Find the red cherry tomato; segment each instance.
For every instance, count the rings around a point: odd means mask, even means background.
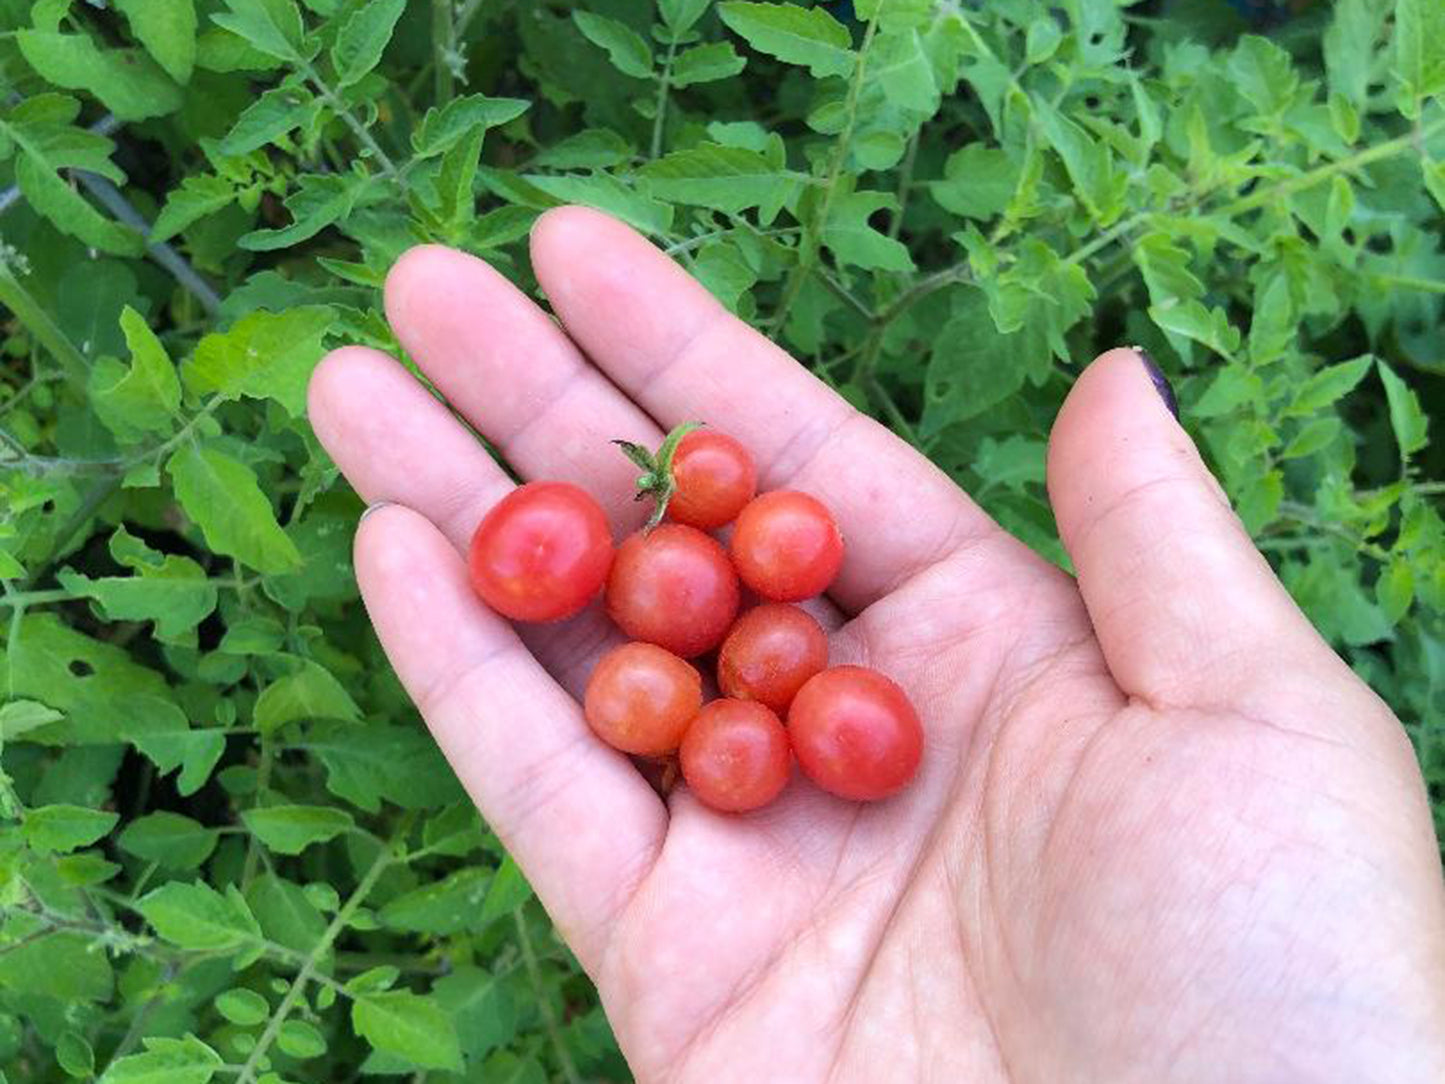
[[[687,728],[702,706],[701,676],[688,662],[650,643],[631,642],[612,649],[599,660],[590,676],[584,696],[584,714],[592,730],[612,747],[636,755],[659,756],[676,750]]]
[[[486,514],[472,537],[469,552],[469,572],[474,589],[491,608],[514,621],[547,622],[570,617],[585,607],[605,581],[614,556],[609,526],[600,504],[578,486],[562,482],[537,482],[521,486],[502,499]]]
[[[708,703],[688,728],[680,749],[680,762],[683,775],[691,791],[706,805],[724,812],[742,812],[759,808],[771,802],[787,783],[791,764],[787,732],[774,712],[759,703],[722,698]]]
[[[676,488],[667,506],[667,516],[670,520],[702,529],[715,529],[733,521],[756,492],[756,469],[753,458],[746,448],[732,436],[709,429],[697,429],[686,434],[678,445],[672,461],[672,473]]]
[[[749,503],[738,517],[731,544],[732,559],[743,581],[761,596],[775,601],[794,602],[822,593],[834,579],[843,561],[844,544],[836,524],[826,507],[818,500],[802,492],[781,490],[762,494]]]
[[[802,684],[827,666],[828,644],[826,633],[814,618],[796,606],[782,603],[767,603],[744,612],[733,625],[719,651],[717,672],[719,685],[724,695],[743,700],[754,700],[779,713],[785,712]]]
[[[723,548],[713,538],[692,527],[676,524],[665,524],[632,535],[619,547],[606,587],[606,609],[613,620],[630,638],[654,643],[685,658],[697,655],[716,647],[730,627],[738,609],[740,592],[737,576]]]
[[[838,666],[823,671],[809,680],[796,695],[788,712],[788,728],[794,752],[804,773],[825,790],[842,797],[860,801],[878,800],[896,792],[913,778],[921,758],[923,734],[919,718],[903,690],[880,672],[856,666]]]

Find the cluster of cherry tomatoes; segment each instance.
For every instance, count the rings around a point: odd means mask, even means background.
[[[757,809],[774,799],[788,781],[794,755],[807,777],[832,794],[854,800],[876,800],[896,792],[914,776],[921,756],[923,729],[903,690],[882,673],[859,666],[828,666],[828,636],[817,620],[796,604],[825,592],[841,568],[845,545],[829,509],[807,493],[784,490],[756,494],[756,467],[748,450],[727,434],[689,424],[674,431],[656,452],[618,441],[642,471],[638,496],[656,500],[654,520],[614,548],[606,516],[594,497],[569,482],[537,482],[521,486],[492,508],[473,535],[468,561],[473,585],[487,605],[515,621],[550,622],[574,616],[604,588],[607,614],[630,640],[606,653],[595,666],[586,689],[583,710],[594,733],[618,750],[643,758],[676,758],[691,792],[714,809],[735,812]],[[705,703],[703,676],[690,660],[715,651],[718,698]],[[733,524],[727,549],[708,532]],[[740,614],[745,587],[761,601]]]

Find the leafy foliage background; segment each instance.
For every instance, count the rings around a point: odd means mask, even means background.
[[[475,252],[533,291],[524,238],[539,211],[566,200],[602,207],[649,233],[731,307],[943,465],[1006,526],[1062,562],[1042,484],[1045,435],[1071,380],[1098,349],[1143,343],[1174,379],[1185,416],[1247,523],[1313,621],[1411,728],[1440,813],[1445,801],[1445,529],[1439,513],[1445,462],[1426,421],[1445,398],[1445,347],[1438,333],[1445,285],[1445,8],[1435,0],[1341,0],[1280,20],[1286,6],[1209,0],[867,0],[831,7],[733,1],[349,0],[0,0],[0,302],[5,308],[0,404],[0,626],[4,647],[0,717],[0,1064],[11,1080],[204,1081],[623,1079],[626,1075],[594,996],[515,869],[465,801],[384,662],[354,591],[348,548],[360,506],[319,448],[303,416],[306,374],[328,345],[355,340],[394,350],[377,289],[390,262],[412,242],[441,241]]]

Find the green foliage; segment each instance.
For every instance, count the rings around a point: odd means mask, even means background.
[[[1250,530],[1321,632],[1406,720],[1445,828],[1445,461],[1431,424],[1444,403],[1445,11],[1436,0],[1336,0],[1264,35],[1242,34],[1227,5],[1166,0],[857,0],[855,6],[708,0],[452,3],[441,0],[115,0],[110,4],[0,2],[0,495],[0,1057],[11,1080],[137,1082],[338,1080],[386,1074],[449,1081],[625,1078],[593,994],[512,863],[475,814],[384,662],[356,594],[349,549],[360,502],[337,477],[305,419],[306,379],[326,348],[351,341],[395,352],[379,289],[393,260],[417,241],[461,246],[535,293],[524,240],[538,213],[567,200],[603,208],[651,235],[727,305],[938,462],[1013,533],[1064,563],[1043,487],[1047,430],[1071,382],[1091,355],[1121,343],[1144,345],[1174,380],[1186,422]]]

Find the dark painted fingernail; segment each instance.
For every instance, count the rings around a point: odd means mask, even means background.
[[[1135,346],[1134,351],[1142,363],[1159,396],[1176,420],[1180,418],[1177,400],[1171,384],[1161,369],[1148,352],[1141,347]]]
[[[389,507],[393,502],[382,500],[369,505],[362,513],[358,520],[358,526],[369,516],[374,512],[383,508]]]

